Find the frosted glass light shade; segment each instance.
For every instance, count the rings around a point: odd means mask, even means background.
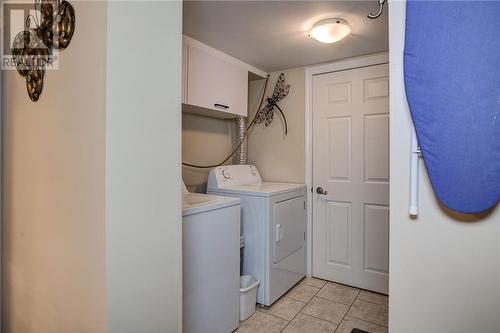
[[[346,37],[351,31],[349,24],[345,20],[338,18],[329,18],[316,22],[311,29],[308,35],[320,42],[325,43],[333,43],[338,41]]]

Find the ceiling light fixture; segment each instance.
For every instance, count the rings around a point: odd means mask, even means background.
[[[315,23],[309,32],[309,36],[315,39],[320,42],[325,43],[333,43],[338,41],[346,37],[351,31],[351,29],[347,21],[343,19],[339,18],[328,18],[319,21]]]

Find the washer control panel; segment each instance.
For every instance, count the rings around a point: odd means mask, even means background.
[[[256,167],[252,165],[228,165],[226,166],[221,166],[211,170],[209,174],[209,187],[216,188],[225,187],[233,185],[245,185],[250,184],[261,183],[262,181],[261,177]]]

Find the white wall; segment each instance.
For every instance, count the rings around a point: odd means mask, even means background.
[[[181,170],[180,166],[181,132],[181,1],[150,1],[119,2],[111,1],[108,10],[107,106],[106,223],[107,276],[107,331],[120,333],[133,332],[181,332],[182,262],[181,243],[182,239],[181,210]]]
[[[447,211],[441,207],[435,198],[422,161],[420,171],[420,212],[418,218],[414,220],[410,219],[407,214],[409,195],[409,156],[411,120],[404,93],[403,74],[403,62],[405,2],[392,0],[389,4],[390,51],[391,137],[390,280],[390,298],[389,327],[391,332],[403,333],[428,332],[436,333],[455,332],[480,332],[489,333],[500,332],[500,206],[491,213],[480,216],[461,216]]]
[[[77,17],[77,26],[71,44],[60,55],[59,69],[47,71],[44,90],[38,102],[31,102],[26,92],[25,81],[16,71],[3,71],[3,158],[2,271],[2,332],[58,332],[104,332],[106,315],[105,270],[105,160],[106,82],[106,2],[84,2],[72,1]]]

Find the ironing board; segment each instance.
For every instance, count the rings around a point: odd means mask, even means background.
[[[406,94],[413,121],[427,171],[435,193],[440,202],[449,209],[462,213],[480,213],[493,207],[500,199],[500,1],[425,1],[407,0],[404,60],[404,73]]]

